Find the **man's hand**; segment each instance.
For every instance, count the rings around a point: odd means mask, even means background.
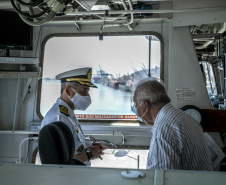
[[[93,159],[101,158],[100,159],[102,160],[103,159],[102,156],[104,154],[103,150],[107,149],[107,147],[102,144],[104,143],[100,142],[93,142],[92,144],[88,146],[88,150],[92,152],[93,156],[92,160]]]

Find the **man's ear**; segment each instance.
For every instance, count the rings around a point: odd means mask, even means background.
[[[67,95],[70,96],[71,96],[71,90],[70,86],[66,86],[64,90]]]
[[[150,105],[148,101],[144,101],[144,103],[142,103],[146,106],[144,107],[150,107]]]

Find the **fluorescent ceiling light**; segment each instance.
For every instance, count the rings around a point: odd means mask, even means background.
[[[110,10],[110,7],[107,5],[95,5],[90,9],[93,10]]]
[[[88,11],[95,10],[110,10],[110,7],[108,5],[108,0],[76,0],[77,3],[81,6]]]

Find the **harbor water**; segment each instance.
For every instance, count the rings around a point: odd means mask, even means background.
[[[75,110],[75,114],[79,114],[110,115],[134,115],[131,111],[131,106],[132,92],[130,91],[124,91],[126,90],[120,88],[116,89],[107,85],[99,84],[94,84],[98,86],[98,88],[90,88],[90,94],[92,102],[92,104],[88,107],[86,111],[83,111]],[[55,80],[47,80],[43,79],[42,83],[41,100],[40,111],[43,117],[45,116],[45,115],[55,102],[60,95],[60,82]]]

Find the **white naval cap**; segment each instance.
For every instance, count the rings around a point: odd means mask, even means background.
[[[77,82],[81,84],[82,85],[97,88],[92,82],[91,84],[92,72],[92,68],[88,67],[84,67],[86,68],[81,68],[75,69],[58,74],[56,77],[57,80],[61,80],[61,83],[68,82]]]

